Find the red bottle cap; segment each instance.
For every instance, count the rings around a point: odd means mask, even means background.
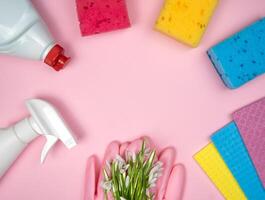
[[[56,44],[49,52],[44,60],[45,63],[49,65],[57,71],[58,71],[64,68],[65,65],[70,61],[70,57],[66,57],[64,54],[64,50],[60,45]]]

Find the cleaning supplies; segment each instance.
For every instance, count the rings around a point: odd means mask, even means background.
[[[264,172],[264,154],[262,153],[265,149],[263,135],[265,128],[264,124],[265,108],[265,97],[244,107],[233,113],[233,121],[217,131],[211,137],[211,143],[194,156],[194,158],[212,180],[227,200],[228,199],[265,199],[265,189],[262,184],[264,181],[263,170]],[[232,176],[235,181],[230,181],[233,179],[224,178],[224,171],[228,171]],[[236,189],[236,185],[231,182],[236,182],[243,192]],[[245,197],[241,196],[240,193],[244,193]],[[225,167],[228,170],[224,170]]]
[[[194,158],[207,175],[222,194],[223,195],[225,199],[230,200],[248,200],[247,199],[236,180],[233,175],[228,168],[213,143],[210,143],[202,149],[197,153],[194,156]]]
[[[76,0],[78,17],[79,19],[81,32],[83,36],[101,33],[114,30],[126,28],[130,27],[130,21],[128,15],[127,8],[125,0],[103,0],[105,1],[99,0]]]
[[[193,47],[197,47],[199,43],[214,11],[219,0],[195,0],[191,1],[183,0],[165,0],[165,4],[156,23],[155,28],[159,31],[168,35],[180,41]]]
[[[211,136],[211,140],[229,169],[245,194],[247,199],[254,200],[265,199],[265,190],[262,185],[262,183],[258,176],[257,172],[254,166],[243,141],[237,126],[234,121],[228,124],[216,132]]]
[[[2,0],[0,3],[0,54],[4,54],[16,56],[36,60],[42,60],[53,68],[58,71],[64,67],[69,60],[69,58],[64,55],[64,49],[56,43],[50,34],[48,30],[43,21],[29,0]]]
[[[233,114],[233,118],[241,134],[242,138],[254,165],[260,178],[263,183],[263,187],[265,188],[265,155],[264,157],[265,151],[265,97],[259,100],[244,107],[237,111]]]
[[[65,146],[69,149],[73,147],[77,144],[75,140],[72,135],[71,131],[64,122],[60,115],[52,105],[47,102],[43,100],[37,99],[33,99],[26,101],[26,105],[31,115],[31,116],[24,119],[6,129],[0,129],[0,179],[8,169],[13,163],[19,155],[32,140],[39,136],[45,136],[47,140],[42,151],[41,156],[41,163],[43,163],[49,151],[58,140],[64,143]]]
[[[265,41],[265,18],[263,18],[223,41],[216,45],[211,48],[207,53],[219,75],[227,87],[234,89],[239,87],[260,75],[265,73],[265,49],[264,45]]]

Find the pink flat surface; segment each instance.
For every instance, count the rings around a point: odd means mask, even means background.
[[[114,139],[125,140],[131,140],[143,134],[151,136],[160,146],[173,145],[178,149],[178,160],[187,167],[187,179],[184,200],[216,200],[223,199],[217,190],[194,161],[192,155],[208,143],[208,138],[210,134],[231,120],[231,113],[239,108],[265,96],[264,88],[265,84],[265,76],[260,77],[241,88],[233,91],[224,87],[206,55],[205,51],[212,45],[239,30],[252,22],[265,15],[265,0],[221,0],[199,48],[193,49],[185,46],[153,30],[153,25],[161,7],[163,0],[156,1],[128,0],[128,7],[132,23],[132,28],[114,32],[82,38],[79,31],[74,1],[55,0],[35,0],[34,2],[49,25],[53,34],[72,57],[72,61],[64,71],[57,73],[40,63],[2,56],[0,58],[0,90],[1,94],[0,107],[0,126],[5,127],[26,116],[27,112],[23,103],[26,98],[38,97],[46,99],[57,106],[79,138],[79,145],[70,151],[59,144],[50,153],[44,165],[39,165],[40,155],[44,139],[36,139],[26,150],[7,174],[0,182],[0,199],[7,200],[29,200],[33,199],[44,200],[55,200],[59,199],[70,200],[82,200],[86,160],[88,156],[94,153],[102,156],[107,144]]]

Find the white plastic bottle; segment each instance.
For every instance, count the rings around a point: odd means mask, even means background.
[[[59,139],[69,149],[76,146],[76,142],[72,135],[71,131],[64,122],[54,107],[46,101],[38,99],[31,99],[26,102],[27,107],[31,115],[8,128],[0,129],[0,179],[32,140],[39,136],[45,136],[47,141],[42,151],[41,156],[41,163],[43,163],[49,151]]]
[[[56,43],[50,34],[46,26],[41,18],[33,6],[30,0],[0,0],[0,54],[6,54],[30,59],[39,60],[44,62],[52,67],[57,71],[63,68],[70,59],[64,55],[64,49]]]

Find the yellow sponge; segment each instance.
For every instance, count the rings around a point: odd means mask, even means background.
[[[212,143],[210,143],[194,156],[194,158],[205,172],[227,200],[247,200],[243,192],[235,179],[232,174],[215,147]]]
[[[190,45],[193,47],[197,47],[200,41],[212,15],[217,4],[218,0],[166,0],[164,6],[156,23],[155,28],[160,31],[182,42]]]

